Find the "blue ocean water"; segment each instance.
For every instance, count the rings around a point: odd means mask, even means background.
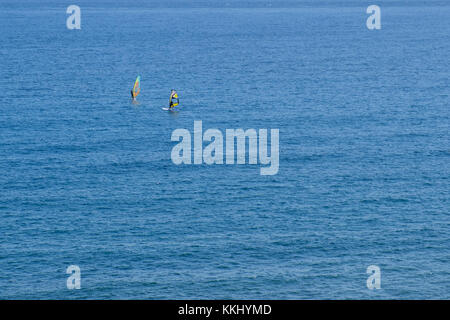
[[[383,29],[370,32],[366,27],[366,1],[169,1],[143,2],[76,1],[81,9],[81,30],[66,29],[67,3],[56,1],[7,1],[0,2],[0,155],[0,299],[450,299],[450,156],[449,121],[450,2],[444,1],[380,1]],[[192,131],[194,120],[202,120],[204,128],[280,129],[280,166],[278,175],[260,176],[258,165],[174,165],[171,160],[171,132],[179,127]],[[66,269],[70,264],[81,267],[81,290],[68,290]],[[368,265],[378,265],[381,270],[381,290],[369,290],[366,285]],[[179,113],[163,112],[171,88],[178,89],[182,106]],[[140,105],[130,104],[129,92],[137,74],[142,76]]]

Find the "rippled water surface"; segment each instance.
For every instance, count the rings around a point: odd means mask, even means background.
[[[449,213],[450,175],[449,109],[450,5],[444,1],[382,2],[382,30],[373,31],[366,29],[366,1],[244,2],[231,1],[215,5],[205,2],[116,3],[98,1],[78,1],[82,11],[81,30],[66,30],[66,5],[56,1],[1,1],[0,6],[0,108],[0,299],[167,299],[171,298],[382,299],[450,299],[450,232]],[[277,176],[260,176],[259,165],[174,165],[171,160],[171,134],[177,127],[193,131],[194,120],[202,120],[204,128],[280,129],[280,167]],[[82,290],[66,289],[66,268],[73,264],[81,267]],[[381,290],[367,290],[367,266],[378,265],[382,271]],[[163,112],[171,87],[178,90],[181,100],[180,113]],[[140,105],[130,104],[129,92],[137,73],[142,77]]]

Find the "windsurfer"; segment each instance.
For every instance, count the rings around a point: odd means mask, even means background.
[[[172,89],[170,94],[169,103],[169,109],[171,109],[178,105],[179,103],[178,95],[176,91],[173,89]]]

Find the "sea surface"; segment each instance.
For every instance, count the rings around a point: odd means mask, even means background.
[[[0,11],[0,299],[450,299],[450,67],[450,1],[380,1],[382,30],[367,30],[367,1],[98,1],[72,1],[81,7],[81,30],[66,29],[68,1],[3,1]],[[202,120],[204,129],[279,129],[279,174],[260,176],[260,165],[175,165],[171,159],[171,133],[180,127],[193,132],[194,120]],[[66,268],[72,264],[81,268],[81,290],[68,290]],[[381,289],[368,290],[366,269],[373,264],[381,269]],[[181,105],[177,113],[164,112],[172,87],[179,92]],[[130,90],[137,75],[142,77],[138,106],[130,103]]]

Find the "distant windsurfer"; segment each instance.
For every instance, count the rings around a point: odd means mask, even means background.
[[[169,110],[173,109],[173,108],[179,104],[179,100],[177,92],[173,89],[172,89],[170,94],[169,103]]]
[[[140,76],[137,76],[136,80],[135,81],[134,85],[131,91],[132,102],[134,103],[137,102],[137,99],[136,99],[140,92]]]

